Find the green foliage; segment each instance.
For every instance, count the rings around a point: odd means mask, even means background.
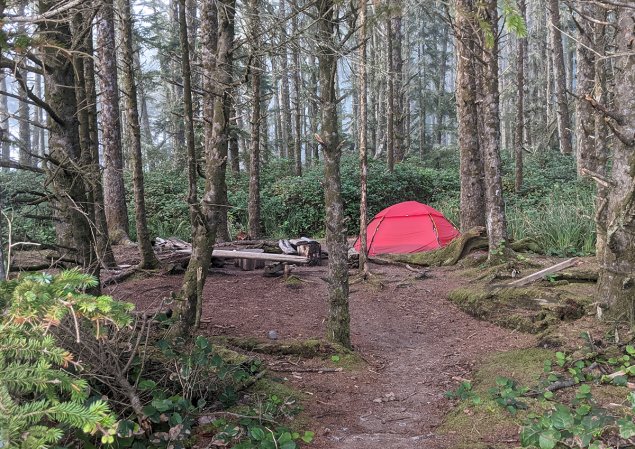
[[[0,438],[9,448],[43,448],[53,446],[72,428],[90,435],[100,434],[102,443],[113,442],[116,431],[116,418],[102,399],[89,398],[89,383],[77,375],[82,367],[67,350],[59,346],[52,331],[63,322],[73,326],[88,325],[95,330],[95,338],[99,338],[99,326],[124,326],[130,323],[131,304],[117,302],[106,296],[93,297],[84,293],[85,289],[95,285],[95,279],[76,270],[71,270],[55,276],[36,274],[0,284],[0,303],[4,304],[0,323]]]
[[[292,401],[287,402],[275,395],[270,395],[260,402],[260,406],[249,410],[249,414],[240,416],[236,420],[220,419],[213,421],[213,427],[218,430],[214,438],[229,445],[238,442],[230,447],[236,449],[297,449],[300,442],[309,443],[313,441],[314,433],[310,431],[298,432],[276,423],[279,418],[297,413],[299,411]]]
[[[504,377],[497,377],[496,382],[496,386],[491,388],[489,392],[497,404],[502,407],[507,409],[511,414],[515,414],[517,410],[527,410],[527,404],[518,398],[522,397],[528,390],[528,388],[519,386],[515,380]]]
[[[54,235],[53,223],[48,217],[52,217],[52,211],[48,203],[39,202],[46,193],[43,187],[44,175],[27,172],[10,172],[0,171],[0,210],[4,211],[11,221],[13,241],[29,241],[43,243],[54,243]],[[8,242],[8,227],[4,217],[0,215],[0,220],[4,221],[0,227],[0,240],[4,243]]]
[[[472,387],[472,383],[468,381],[464,381],[454,390],[448,391],[444,394],[446,398],[464,401],[469,399],[475,404],[479,404],[481,401],[480,397],[473,392]]]

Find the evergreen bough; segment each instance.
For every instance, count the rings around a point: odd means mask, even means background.
[[[89,326],[93,331],[94,338],[106,337],[108,326],[121,327],[131,324],[132,304],[115,301],[107,296],[94,296],[84,293],[85,289],[95,286],[98,280],[77,270],[69,270],[58,275],[36,274],[0,283],[0,400],[0,444],[6,448],[35,449],[51,447],[72,431],[101,436],[102,443],[113,443],[118,421],[104,400],[89,397],[90,390],[86,381],[78,376],[82,368],[69,351],[59,346],[53,330],[62,323],[76,331],[76,343],[81,346],[80,329]]]

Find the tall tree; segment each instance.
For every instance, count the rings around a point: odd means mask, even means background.
[[[326,243],[329,255],[329,283],[328,287],[329,305],[329,315],[327,321],[327,338],[346,347],[351,348],[350,331],[350,319],[348,299],[349,294],[347,245],[344,221],[344,210],[341,192],[340,162],[341,156],[341,142],[338,126],[337,101],[335,85],[335,78],[337,70],[337,45],[334,41],[336,24],[335,5],[334,0],[318,0],[317,32],[320,96],[320,103],[322,112],[319,136],[324,156],[324,181],[326,216]]]
[[[20,76],[24,81],[20,88],[21,94],[21,100],[18,104],[19,134],[19,141],[18,143],[20,164],[31,165],[32,161],[31,127],[30,122],[30,110],[27,92],[28,86],[28,71],[17,68],[20,72]],[[26,27],[24,21],[17,24],[17,33],[26,37]],[[18,15],[23,16],[25,11],[25,2],[19,2],[17,10]]]
[[[562,154],[572,154],[571,119],[570,119],[567,96],[567,83],[561,27],[559,0],[548,0],[548,9],[550,22],[549,27],[551,39],[553,66],[557,107],[558,128],[560,148]]]
[[[10,147],[9,124],[9,120],[8,97],[5,95],[0,95],[0,154],[3,160],[10,160]],[[0,91],[5,92],[7,91],[6,73],[0,69]]]
[[[132,160],[133,182],[137,239],[141,256],[140,267],[145,268],[155,268],[159,263],[153,249],[147,223],[145,201],[141,138],[138,108],[138,101],[134,60],[133,33],[133,23],[131,12],[130,0],[119,0],[119,12],[121,19],[123,52],[122,71],[122,86],[125,97],[126,111],[126,122],[129,128]]]
[[[527,50],[527,39],[523,37],[518,37],[517,42],[517,66],[516,87],[517,91],[516,108],[515,139],[514,144],[515,166],[515,191],[518,192],[522,189],[523,181],[523,162],[525,123],[525,61]],[[525,20],[526,14],[526,4],[525,0],[519,0],[518,4],[520,16]]]
[[[485,45],[483,53],[483,74],[479,114],[483,123],[481,137],[484,171],[485,198],[486,212],[486,223],[489,247],[489,259],[496,259],[505,248],[507,241],[507,230],[503,196],[500,148],[499,80],[499,70],[498,13],[496,0],[485,0],[482,19],[485,23],[484,38]]]
[[[45,95],[47,102],[36,100],[41,107],[47,107],[49,136],[49,159],[51,163],[47,181],[55,196],[55,205],[61,218],[66,225],[57,227],[57,240],[64,246],[73,248],[79,265],[84,267],[86,271],[99,277],[100,265],[95,252],[92,236],[91,222],[93,218],[88,207],[90,197],[85,187],[85,174],[81,168],[82,156],[79,130],[77,97],[75,92],[76,80],[73,57],[76,42],[70,28],[70,19],[64,14],[55,12],[57,2],[53,0],[42,0],[39,4],[39,14],[50,14],[51,20],[41,21],[38,25],[38,34],[47,40],[56,44],[43,46],[41,57],[42,64],[47,68],[45,75]],[[59,46],[72,50],[68,52],[57,51]],[[19,82],[26,91],[25,81],[20,77]],[[29,94],[30,99],[35,99]]]
[[[201,5],[201,62],[203,69],[203,90],[215,94],[203,96],[203,124],[206,184],[204,194],[199,202],[189,206],[196,218],[193,222],[192,253],[184,279],[180,294],[182,300],[181,304],[179,331],[187,336],[199,325],[202,309],[202,295],[220,220],[223,189],[226,191],[225,179],[229,133],[229,112],[232,87],[232,60],[234,37],[235,0],[224,0],[217,2],[210,0],[204,0]]]
[[[632,46],[635,41],[635,31],[633,27],[635,12],[631,5],[622,4],[616,7],[616,40],[614,103],[614,109],[607,119],[615,139],[614,144],[611,178],[608,192],[606,245],[598,282],[599,300],[605,301],[618,313],[624,313],[630,321],[635,317],[635,161],[635,91],[632,87],[635,80],[635,58],[632,54]]]
[[[261,51],[260,0],[250,0],[248,5],[249,19],[248,23],[252,60],[250,87],[252,100],[250,119],[249,177],[248,222],[248,233],[251,238],[257,238],[261,236],[260,213],[260,137],[262,110],[261,98],[263,65]]]
[[[101,138],[104,162],[103,179],[105,211],[110,239],[114,243],[120,243],[129,241],[129,225],[123,174],[123,158],[119,98],[113,0],[102,0],[97,21],[97,37],[98,63],[100,87],[100,106]]]
[[[367,144],[367,121],[368,117],[367,108],[367,20],[367,9],[366,0],[359,0],[359,11],[359,72],[358,76],[359,80],[359,147],[360,169],[360,240],[359,269],[361,273],[368,274],[367,224],[367,173],[368,169]]]
[[[460,156],[460,175],[461,185],[460,208],[460,228],[465,231],[476,226],[485,226],[485,212],[484,170],[479,138],[476,77],[475,68],[476,28],[474,0],[456,0],[455,9],[455,46],[457,54],[456,102],[458,123],[458,136]]]

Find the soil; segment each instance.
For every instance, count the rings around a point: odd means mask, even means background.
[[[272,370],[272,375],[287,380],[286,384],[303,393],[302,428],[316,431],[313,449],[363,449],[449,448],[453,446],[453,435],[436,433],[452,404],[443,395],[464,379],[468,379],[480,360],[496,352],[535,346],[535,337],[504,329],[468,316],[447,300],[448,291],[470,284],[455,267],[431,268],[424,279],[417,279],[415,273],[399,267],[371,265],[372,280],[351,285],[350,304],[352,343],[364,362],[342,367],[342,371],[309,372],[307,368],[339,366],[329,358],[303,359],[297,356],[262,356]],[[275,331],[279,340],[321,338],[325,333],[325,319],[327,312],[327,266],[296,268],[293,273],[302,280],[289,285],[280,278],[264,278],[261,270],[245,272],[228,264],[224,269],[212,271],[206,282],[202,332],[208,335],[257,338],[266,341],[271,330]],[[182,281],[182,275],[160,275],[147,278],[137,278],[109,287],[109,293],[118,298],[136,303],[139,309],[157,309],[172,291],[178,291]],[[496,435],[488,435],[488,441],[496,441]],[[500,435],[501,441],[510,435]]]

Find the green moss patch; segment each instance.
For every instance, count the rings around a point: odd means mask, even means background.
[[[463,288],[452,291],[449,295],[449,299],[465,312],[475,317],[494,323],[503,327],[530,333],[539,333],[558,323],[579,319],[585,315],[585,307],[591,303],[591,298],[565,288],[548,287],[544,288],[535,287],[523,288],[496,288],[492,289],[478,288]]]
[[[345,348],[335,344],[319,339],[295,340],[273,341],[268,341],[256,338],[244,337],[218,337],[215,340],[237,348],[253,352],[274,355],[295,355],[303,357],[310,358],[335,354],[343,354],[351,352]]]
[[[538,400],[529,398],[522,398],[529,406],[528,410],[520,410],[514,415],[509,413],[492,399],[489,390],[496,386],[496,379],[501,376],[513,379],[521,385],[536,385],[543,371],[544,361],[553,357],[553,353],[547,350],[533,348],[499,353],[483,360],[474,376],[472,392],[480,399],[480,403],[476,404],[470,399],[460,401],[448,415],[437,431],[440,435],[449,435],[455,443],[452,449],[483,448],[501,448],[509,446],[499,441],[513,439],[518,435],[518,429],[530,411],[539,412],[546,406]]]

